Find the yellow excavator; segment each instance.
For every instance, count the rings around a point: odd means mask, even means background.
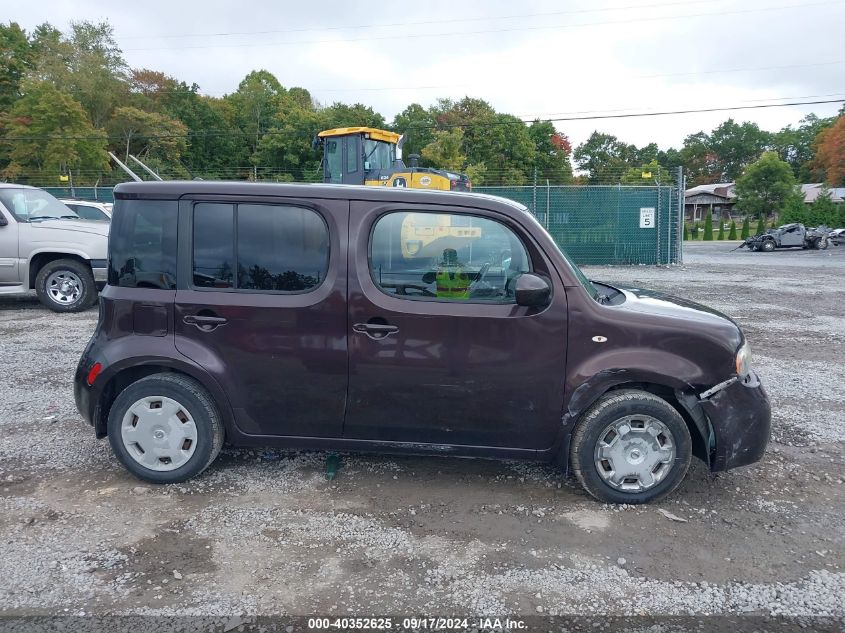
[[[317,142],[323,145],[323,182],[328,183],[401,187],[453,191],[471,191],[471,181],[466,175],[450,171],[418,167],[419,155],[409,155],[410,166],[406,166],[402,159],[403,135],[370,127],[346,127],[321,131],[317,136]]]

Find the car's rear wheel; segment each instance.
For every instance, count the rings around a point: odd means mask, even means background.
[[[691,438],[686,424],[677,410],[664,399],[643,390],[627,389],[610,392],[598,400],[581,418],[575,428],[570,447],[571,466],[576,476],[587,492],[600,501],[612,503],[645,503],[659,499],[671,493],[682,481],[689,467],[691,456]]]
[[[97,291],[92,271],[89,266],[73,259],[60,259],[48,263],[41,268],[36,276],[35,287],[38,298],[43,305],[51,310],[58,312],[77,312],[87,309],[96,301]]]
[[[220,414],[210,395],[198,382],[182,374],[162,373],[140,379],[120,393],[110,409],[108,423],[108,435],[114,453],[127,469],[138,478],[154,483],[172,483],[184,481],[204,471],[218,455],[223,443],[224,431]]]

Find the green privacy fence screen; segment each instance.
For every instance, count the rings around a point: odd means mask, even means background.
[[[607,186],[476,187],[473,191],[504,197],[524,204],[566,252],[579,264],[669,264],[682,262],[682,225],[679,214],[678,188],[674,186]],[[112,188],[75,187],[71,193],[70,188],[48,187],[48,191],[58,197],[72,197],[109,202],[113,201]]]
[[[682,225],[679,212],[680,205],[677,188],[673,186],[597,186],[475,187],[474,191],[508,198],[524,204],[549,232],[558,244],[579,264],[661,264],[682,263]]]
[[[42,188],[58,198],[73,198],[103,202],[109,203],[113,203],[114,200],[112,187],[44,187]]]

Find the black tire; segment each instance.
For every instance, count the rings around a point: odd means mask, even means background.
[[[147,482],[159,484],[183,482],[203,472],[217,457],[222,447],[225,434],[221,416],[217,407],[208,392],[195,380],[185,375],[173,373],[160,373],[143,378],[133,383],[119,394],[110,409],[108,421],[108,435],[113,452],[121,462],[133,475]],[[196,425],[197,437],[195,450],[187,462],[175,470],[157,471],[146,467],[130,455],[122,440],[121,427],[124,416],[132,405],[143,397],[160,396],[176,400],[190,415]]]
[[[825,238],[820,238],[816,243],[816,248],[820,250],[825,250],[827,249],[829,245],[829,241]]]
[[[775,245],[774,241],[770,240],[766,240],[761,244],[760,250],[764,252],[771,252],[775,250]]]
[[[588,493],[600,501],[611,503],[641,504],[651,502],[667,496],[679,486],[689,468],[692,451],[692,443],[687,425],[676,409],[665,400],[651,393],[634,389],[625,389],[611,392],[601,397],[579,420],[575,428],[570,445],[570,463],[576,477]],[[675,447],[675,459],[660,481],[652,487],[638,492],[620,490],[607,483],[599,473],[595,458],[595,451],[600,438],[611,423],[628,415],[646,415],[657,419],[671,432]]]
[[[49,262],[38,271],[35,281],[35,287],[37,295],[41,303],[50,310],[61,313],[82,311],[89,308],[96,302],[98,294],[91,269],[88,265],[73,259],[60,259]],[[48,283],[54,274],[61,275],[65,273],[69,279],[78,280],[79,294],[71,300],[62,301],[53,295],[48,287]]]

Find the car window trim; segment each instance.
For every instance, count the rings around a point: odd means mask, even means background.
[[[190,263],[186,289],[199,292],[222,292],[238,294],[256,294],[289,296],[310,294],[319,290],[325,283],[332,265],[332,238],[330,226],[324,214],[316,207],[303,204],[282,203],[265,199],[259,201],[240,198],[236,200],[232,199],[198,199],[188,198],[184,200],[191,205],[188,213],[190,228],[189,234],[190,238],[188,257]],[[233,248],[233,283],[237,283],[238,241],[238,206],[242,204],[248,205],[298,208],[314,212],[321,220],[326,230],[328,255],[326,262],[326,270],[319,284],[309,289],[297,291],[265,290],[232,287],[224,288],[213,288],[197,286],[193,283],[194,261],[194,219],[195,209],[198,204],[225,204],[233,206],[233,222],[232,237],[234,241]]]

